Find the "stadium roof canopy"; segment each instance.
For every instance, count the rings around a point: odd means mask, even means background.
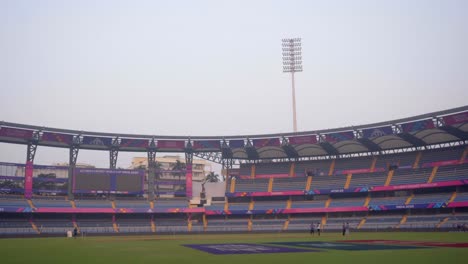
[[[169,152],[192,153],[197,156],[220,163],[223,159],[242,161],[297,159],[308,159],[322,157],[356,155],[374,153],[385,153],[402,149],[421,148],[443,144],[466,144],[468,140],[468,106],[462,107],[395,120],[357,126],[292,133],[226,136],[170,136],[93,132],[54,128],[6,122],[0,122],[0,142],[20,144],[34,144],[41,146],[98,150],[142,152],[152,151],[161,152]]]

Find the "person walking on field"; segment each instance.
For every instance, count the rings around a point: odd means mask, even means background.
[[[321,224],[319,223],[317,223],[316,227],[318,235],[319,237],[321,234]]]
[[[310,225],[310,233],[311,235],[315,235],[315,225],[316,224],[312,223]]]

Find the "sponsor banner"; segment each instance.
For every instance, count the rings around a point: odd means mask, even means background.
[[[351,190],[354,190],[351,192],[370,192],[372,191],[372,187],[357,187]]]
[[[468,111],[460,113],[459,113],[447,116],[444,116],[443,118],[445,125],[453,125],[457,124],[466,123],[468,122]]]
[[[69,145],[73,143],[73,135],[67,134],[56,133],[50,132],[45,132],[42,134],[41,141],[49,142],[53,142],[62,144]]]
[[[75,189],[74,188],[73,193],[84,194],[122,194],[135,195],[144,194],[144,192],[143,191],[139,192],[122,191],[108,190],[87,190]]]
[[[449,208],[462,207],[468,207],[468,201],[461,201],[459,202],[450,202],[448,205]]]
[[[82,140],[82,145],[87,145],[98,146],[107,147],[112,145],[112,138],[99,137],[89,136],[84,136]]]
[[[0,165],[7,166],[14,166],[23,167],[26,165],[18,163],[4,162],[0,162]]]
[[[182,246],[191,248],[197,250],[217,255],[236,254],[255,254],[278,253],[286,253],[309,252],[316,252],[319,250],[303,249],[273,245],[246,244],[186,244]]]
[[[268,196],[277,196],[296,195],[304,195],[304,191],[297,190],[299,191],[288,191],[268,192],[242,192],[230,193],[226,193],[226,196],[231,197],[249,197]]]
[[[186,167],[186,197],[188,198],[192,198],[192,164],[187,164]]]
[[[289,142],[289,144],[293,145],[310,144],[316,144],[317,142],[317,136],[315,135],[309,135],[305,136],[288,137]]]
[[[416,204],[412,204],[404,205],[406,204],[394,205],[379,205],[369,206],[369,211],[384,211],[389,210],[410,209],[417,209],[438,208],[445,208],[447,207],[447,203],[440,202],[442,203],[428,203]]]
[[[28,130],[15,128],[1,127],[0,130],[0,137],[7,137],[23,139],[31,139],[33,135],[33,131],[32,130]]]
[[[115,210],[117,214],[118,213],[135,213],[135,211],[131,208],[119,208]]]
[[[229,211],[219,210],[206,210],[205,213],[207,215],[230,215],[230,212]]]
[[[24,179],[24,177],[18,176],[0,176],[0,179],[6,180],[19,181],[23,181]]]
[[[120,169],[116,169],[86,168],[75,168],[74,173],[77,174],[101,174],[105,173],[105,174],[126,175],[137,175],[144,176],[145,171],[144,170],[140,170]]]
[[[116,213],[116,210],[111,208],[57,208],[44,207],[40,208],[36,208],[35,212],[40,213]]]
[[[44,193],[61,194],[65,194],[68,192],[65,190],[53,190],[37,189],[33,189],[33,193]]]
[[[265,139],[254,139],[252,140],[253,144],[253,146],[257,148],[268,147],[278,147],[281,145],[280,140],[279,138],[267,138]]]
[[[304,194],[307,195],[327,194],[332,193],[347,193],[358,192],[362,192],[363,188],[359,188],[359,191],[356,191],[357,187],[356,189],[349,189],[340,188],[336,189],[313,189],[308,191],[304,191]]]
[[[174,149],[174,150],[178,149],[180,150],[185,148],[185,141],[181,140],[158,140],[157,143],[157,148],[166,149]]]
[[[442,161],[426,163],[422,164],[421,168],[432,167],[439,166],[456,165],[460,164],[460,161],[458,160],[448,160],[446,161]]]
[[[204,208],[179,208],[161,209],[139,208],[120,208],[116,209],[108,208],[65,208],[53,207],[55,208],[49,207],[36,208],[35,212],[42,213],[202,213],[205,211]]]
[[[200,208],[196,207],[198,208],[162,208],[146,209],[142,209],[147,213],[201,213],[205,212],[205,209],[204,208]],[[140,208],[138,212],[142,211],[141,210]]]
[[[33,208],[27,207],[0,207],[0,214],[1,212],[18,213],[30,213],[34,211]]]
[[[137,148],[147,148],[149,145],[149,140],[147,139],[138,139],[122,138],[120,143],[120,147]]]
[[[33,178],[33,163],[29,161],[27,162],[26,163],[25,169],[24,188],[24,194],[26,199],[31,199],[32,197]]]
[[[24,193],[24,189],[22,188],[0,188],[0,193]]]
[[[325,141],[329,142],[330,143],[336,143],[342,141],[349,140],[353,140],[354,138],[354,133],[351,131],[346,131],[348,132],[343,132],[326,134],[325,137]]]
[[[251,179],[253,178],[249,175],[241,175],[243,176],[238,176],[235,178],[242,179]]]
[[[50,182],[63,183],[68,182],[68,179],[64,178],[43,178],[33,177],[33,182]]]
[[[202,213],[206,210],[203,208],[183,208],[182,212],[187,213]]]
[[[393,131],[391,126],[383,126],[385,127],[381,127],[366,129],[362,130],[364,139],[365,138],[367,138],[371,139],[388,135],[393,135]]]
[[[67,166],[57,166],[41,165],[34,165],[34,169],[38,169],[55,170],[68,170],[69,167]]]
[[[379,186],[371,187],[372,192],[373,191],[385,191],[404,190],[408,189],[429,188],[438,187],[455,186],[459,186],[468,184],[468,180],[456,180],[452,181],[448,181],[431,183],[411,184],[406,185],[384,186]]]
[[[20,207],[0,207],[0,213],[6,212],[10,213],[21,212],[26,208]]]
[[[221,144],[219,140],[207,140],[199,141],[195,140],[194,142],[193,140],[193,149],[198,150],[218,150],[221,148]]]
[[[261,214],[259,215],[270,214],[280,214],[282,213],[284,209],[276,208],[271,208],[273,209],[261,210],[232,210],[222,211],[221,210],[222,214],[236,215],[254,215]]]
[[[246,145],[245,144],[244,140],[230,140],[229,143],[229,147],[232,148],[242,148]]]
[[[433,122],[432,119],[425,119],[427,120],[422,120],[414,122],[405,123],[401,124],[401,125],[403,132],[408,133],[415,132],[427,129],[431,129],[435,127]]]
[[[324,208],[302,208],[284,209],[280,211],[285,214],[294,213],[318,213],[345,212],[361,212],[370,210],[366,207],[362,206],[354,206],[350,207],[344,207]]]

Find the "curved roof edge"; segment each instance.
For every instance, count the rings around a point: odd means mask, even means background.
[[[180,136],[158,135],[127,134],[119,133],[96,132],[79,130],[74,130],[31,125],[1,121],[0,126],[3,126],[44,131],[65,133],[70,134],[77,134],[99,136],[126,137],[133,138],[152,139],[150,138],[163,139],[190,139],[194,140],[201,139],[234,139],[257,138],[282,137],[283,136],[296,136],[317,134],[335,132],[347,131],[359,129],[372,128],[381,126],[398,124],[430,118],[435,118],[468,110],[468,105],[459,107],[435,112],[433,112],[410,117],[375,123],[353,126],[319,130],[296,132],[292,132],[268,134],[235,135],[225,136]]]

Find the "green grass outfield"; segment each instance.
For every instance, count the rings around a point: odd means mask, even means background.
[[[273,234],[179,235],[124,236],[90,237],[72,239],[68,238],[28,238],[0,239],[0,263],[4,264],[15,263],[28,263],[32,264],[49,263],[59,263],[63,264],[76,263],[84,264],[93,263],[124,263],[128,264],[139,263],[162,263],[228,264],[233,263],[239,264],[276,263],[290,264],[303,263],[339,263],[382,264],[386,263],[401,264],[407,263],[418,264],[436,263],[441,264],[468,263],[468,248],[432,248],[391,250],[357,251],[329,250],[320,252],[262,254],[228,255],[214,255],[182,246],[182,244],[245,243],[258,243],[300,241],[335,241],[344,239],[338,233],[325,233],[320,237],[312,237],[308,234],[279,233]],[[371,239],[406,240],[440,242],[468,242],[468,233],[352,233],[348,239],[358,240]]]

